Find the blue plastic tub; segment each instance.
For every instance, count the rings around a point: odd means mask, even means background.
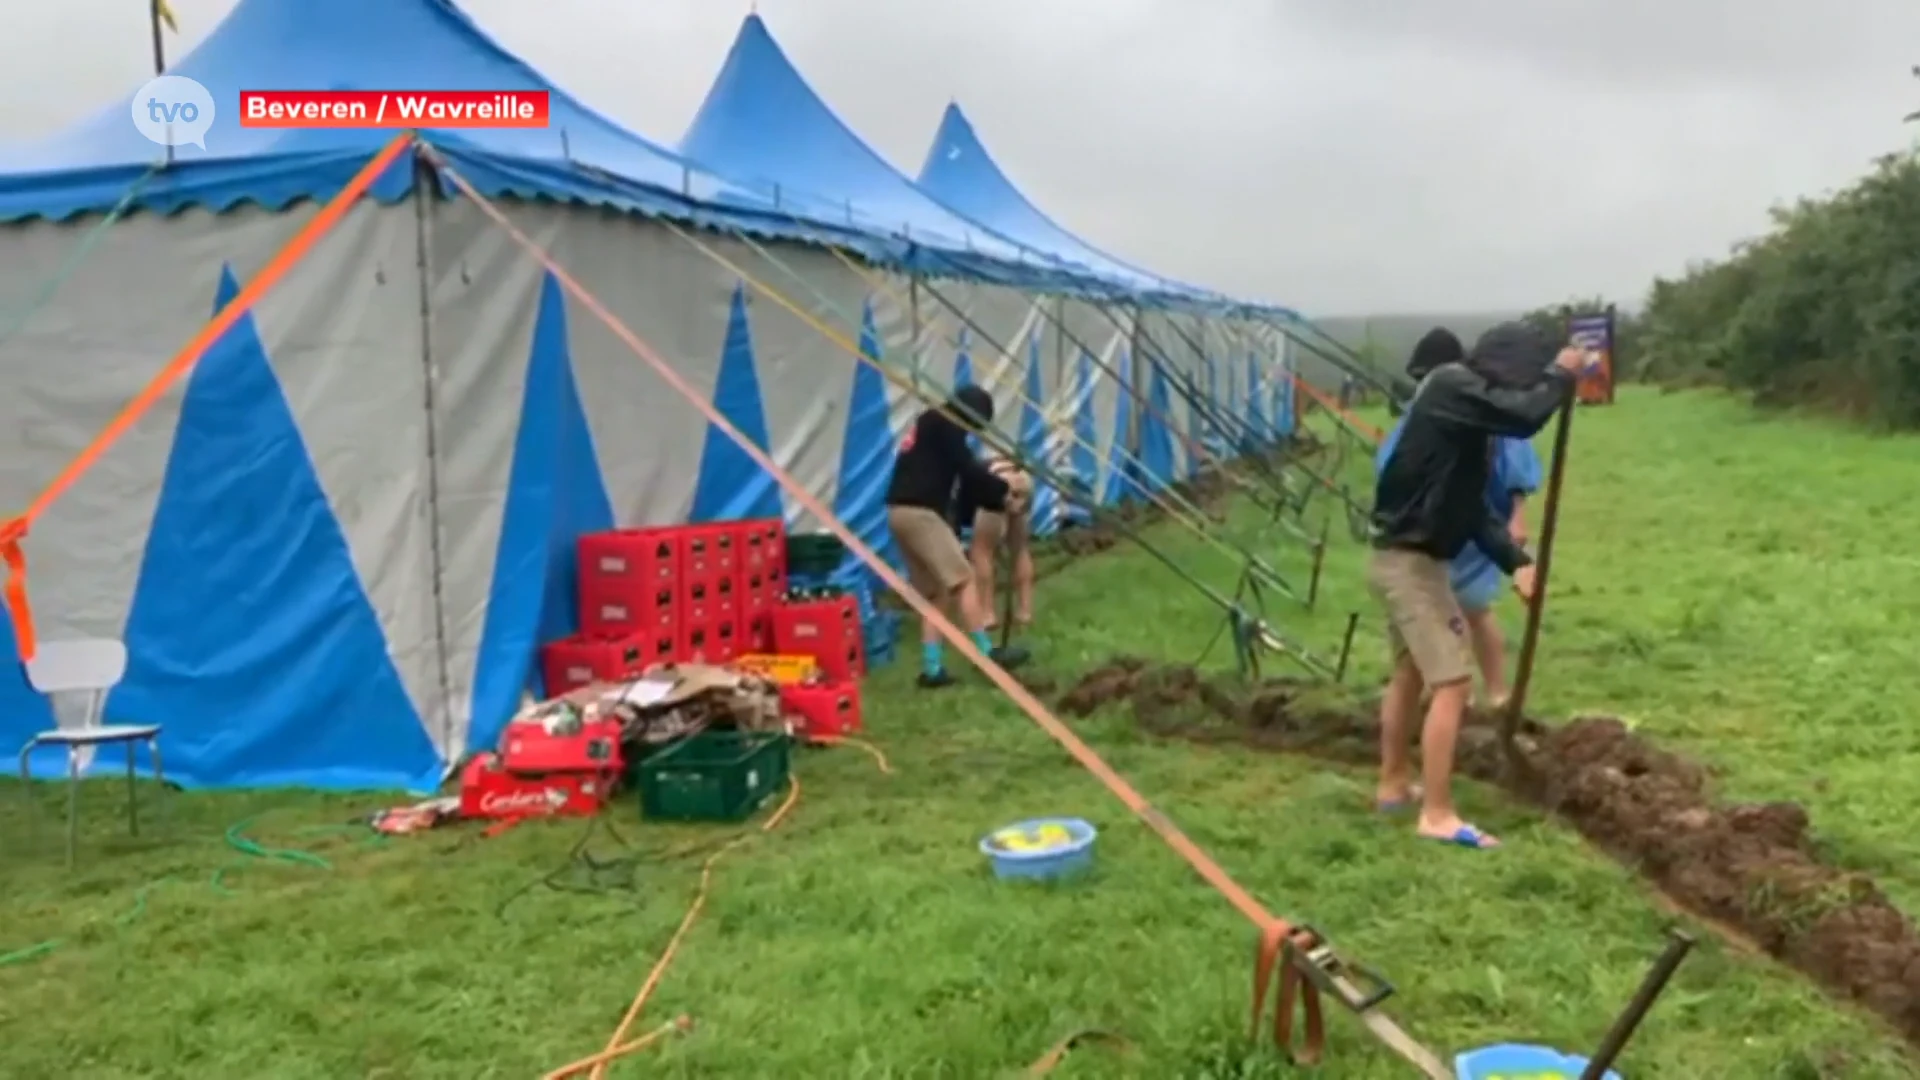
[[[1564,1054],[1557,1050],[1531,1045],[1503,1044],[1466,1052],[1456,1056],[1455,1067],[1458,1080],[1496,1080],[1507,1077],[1539,1078],[1543,1080],[1563,1077],[1567,1080],[1577,1080],[1590,1063],[1587,1058]],[[1619,1074],[1610,1069],[1605,1074],[1606,1080],[1621,1080]]]
[[[978,849],[989,858],[997,878],[1039,880],[1063,878],[1091,868],[1097,831],[1089,822],[1075,818],[1041,818],[1024,821],[996,830],[981,839]]]

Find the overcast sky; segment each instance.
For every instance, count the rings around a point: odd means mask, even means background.
[[[1530,306],[1580,293],[1636,300],[1653,278],[1764,230],[1768,205],[1842,185],[1916,134],[1899,117],[1920,105],[1920,3],[1909,0],[1037,0],[763,0],[757,5],[775,35],[831,106],[899,168],[916,171],[946,102],[958,99],[1003,167],[1043,209],[1096,245],[1158,272],[1316,313],[1435,312]],[[689,122],[750,5],[739,0],[464,0],[478,21],[558,84],[657,142],[673,143]],[[49,132],[130,91],[150,74],[143,0],[63,0],[20,6],[0,40],[0,135]],[[234,0],[172,0],[187,46],[210,30]]]

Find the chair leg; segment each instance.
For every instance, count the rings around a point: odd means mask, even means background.
[[[137,790],[135,772],[135,743],[131,739],[123,743],[125,750],[130,835],[138,837]]]
[[[68,813],[66,847],[67,866],[70,870],[75,864],[76,858],[78,823],[78,800],[80,776],[79,758],[80,748],[73,746],[68,747]]]

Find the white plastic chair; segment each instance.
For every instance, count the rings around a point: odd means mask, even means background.
[[[87,694],[89,699],[81,726],[44,732],[30,739],[20,753],[19,764],[23,782],[31,783],[31,753],[40,744],[66,747],[69,778],[66,853],[69,868],[74,864],[78,831],[78,796],[81,760],[85,749],[118,743],[126,747],[129,823],[132,834],[138,836],[137,789],[135,782],[135,743],[145,742],[152,757],[156,779],[165,785],[158,740],[160,725],[101,724],[101,713],[106,695],[123,678],[129,657],[123,643],[109,638],[43,642],[33,660],[24,665],[31,686],[52,702],[61,694]]]

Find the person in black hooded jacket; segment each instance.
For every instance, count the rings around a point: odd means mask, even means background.
[[[1494,518],[1485,499],[1494,438],[1531,438],[1572,397],[1576,373],[1589,362],[1585,350],[1569,346],[1556,355],[1545,337],[1521,323],[1507,323],[1489,330],[1465,356],[1451,332],[1436,328],[1417,345],[1407,373],[1420,380],[1408,405],[1398,440],[1379,471],[1371,523],[1373,554],[1368,570],[1368,585],[1386,613],[1394,671],[1381,705],[1382,769],[1377,798],[1384,810],[1420,801],[1418,835],[1468,847],[1491,847],[1499,842],[1459,817],[1450,793],[1454,748],[1470,691],[1473,667],[1466,622],[1450,584],[1449,563],[1469,544],[1477,544],[1527,598],[1532,595],[1532,561],[1509,535],[1507,522]],[[1423,788],[1414,784],[1411,757],[1412,719],[1424,690],[1432,693],[1421,740]]]
[[[974,454],[967,437],[991,423],[995,407],[992,397],[982,386],[961,386],[942,407],[922,411],[898,450],[885,501],[889,527],[905,563],[911,585],[926,599],[944,609],[959,627],[969,631],[974,645],[1004,667],[1019,666],[1027,657],[1019,649],[995,650],[985,629],[989,619],[976,587],[973,566],[948,517],[959,498],[987,511],[1004,512],[1013,489]],[[952,684],[952,678],[945,668],[941,638],[931,623],[923,619],[921,687],[936,688]]]

